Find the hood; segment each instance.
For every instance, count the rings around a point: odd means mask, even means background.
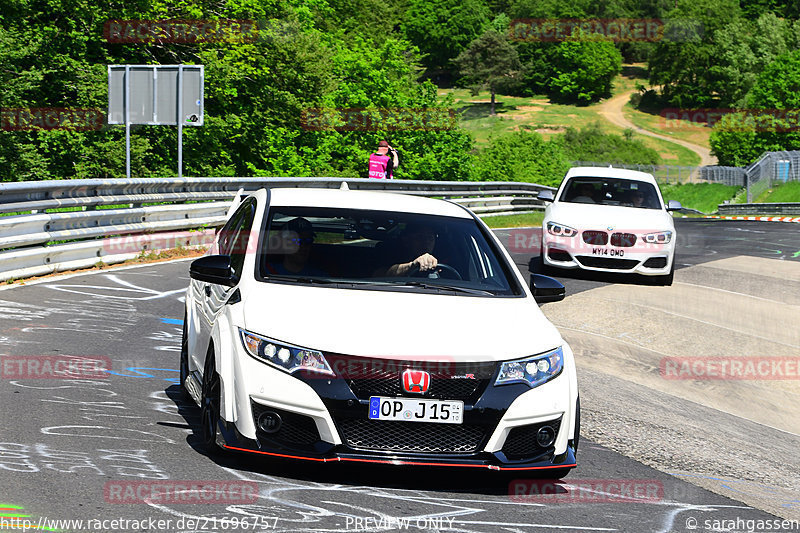
[[[459,361],[507,360],[540,353],[560,346],[563,341],[554,326],[545,318],[532,298],[498,298],[444,295],[415,292],[411,293],[379,290],[341,289],[315,286],[254,282],[243,293],[245,329],[281,341],[307,348],[356,356],[416,358],[441,358],[452,357]]]
[[[614,230],[621,229],[644,233],[652,231],[674,230],[674,225],[672,217],[668,212],[660,209],[642,209],[630,207],[558,202],[547,207],[545,218],[577,229],[605,229],[611,226]]]

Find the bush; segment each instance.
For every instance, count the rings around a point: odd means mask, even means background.
[[[570,166],[568,158],[559,142],[547,142],[538,133],[520,131],[494,138],[489,146],[478,154],[473,179],[492,181],[523,181],[552,186],[557,186]]]
[[[599,124],[595,123],[588,127],[579,131],[569,127],[563,137],[564,150],[571,160],[602,162],[621,164],[644,164],[655,165],[661,163],[661,158],[657,151],[644,145],[640,140],[633,139],[629,132],[627,135],[617,135],[603,132]]]

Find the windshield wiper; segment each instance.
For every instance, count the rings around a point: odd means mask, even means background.
[[[432,283],[428,283],[416,280],[409,280],[399,285],[418,287],[429,289],[437,289],[448,290],[456,292],[461,292],[474,295],[485,295],[494,296],[494,293],[484,290],[451,285],[447,285]]]
[[[331,280],[320,278],[315,278],[303,276],[279,275],[269,275],[268,278],[270,280],[285,281],[302,283],[315,284],[333,284],[338,283]]]

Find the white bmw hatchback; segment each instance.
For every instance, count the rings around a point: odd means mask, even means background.
[[[548,203],[543,221],[541,255],[544,266],[610,272],[636,273],[648,276],[658,276],[663,285],[671,285],[673,279],[676,232],[670,211],[681,209],[680,203],[673,201],[665,205],[654,177],[650,174],[625,169],[594,167],[576,167],[569,170],[554,196],[550,191],[541,192],[538,198]]]
[[[242,200],[224,226],[209,254],[191,263],[180,367],[183,390],[201,407],[204,445],[211,452],[222,450],[311,461],[343,461],[486,468],[496,470],[544,470],[549,476],[562,477],[574,466],[579,437],[579,404],[575,365],[570,348],[540,310],[537,303],[564,299],[564,287],[551,278],[534,274],[529,286],[499,241],[482,221],[465,208],[450,202],[388,193],[319,189],[262,189]]]

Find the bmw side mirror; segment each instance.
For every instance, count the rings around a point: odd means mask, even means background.
[[[530,283],[530,288],[535,300],[540,304],[551,302],[557,302],[563,300],[565,296],[565,287],[558,281],[553,278],[539,274],[531,274]]]
[[[670,200],[668,203],[667,207],[667,211],[672,211],[681,210],[683,205],[679,202],[674,200]]]
[[[543,190],[545,191],[540,191],[537,196],[537,199],[541,201],[549,202],[553,202],[554,200],[554,196],[553,191],[549,190]]]
[[[234,273],[231,264],[231,257],[228,255],[210,255],[198,259],[192,262],[190,266],[190,278],[200,281],[232,287],[238,283],[238,279]]]

